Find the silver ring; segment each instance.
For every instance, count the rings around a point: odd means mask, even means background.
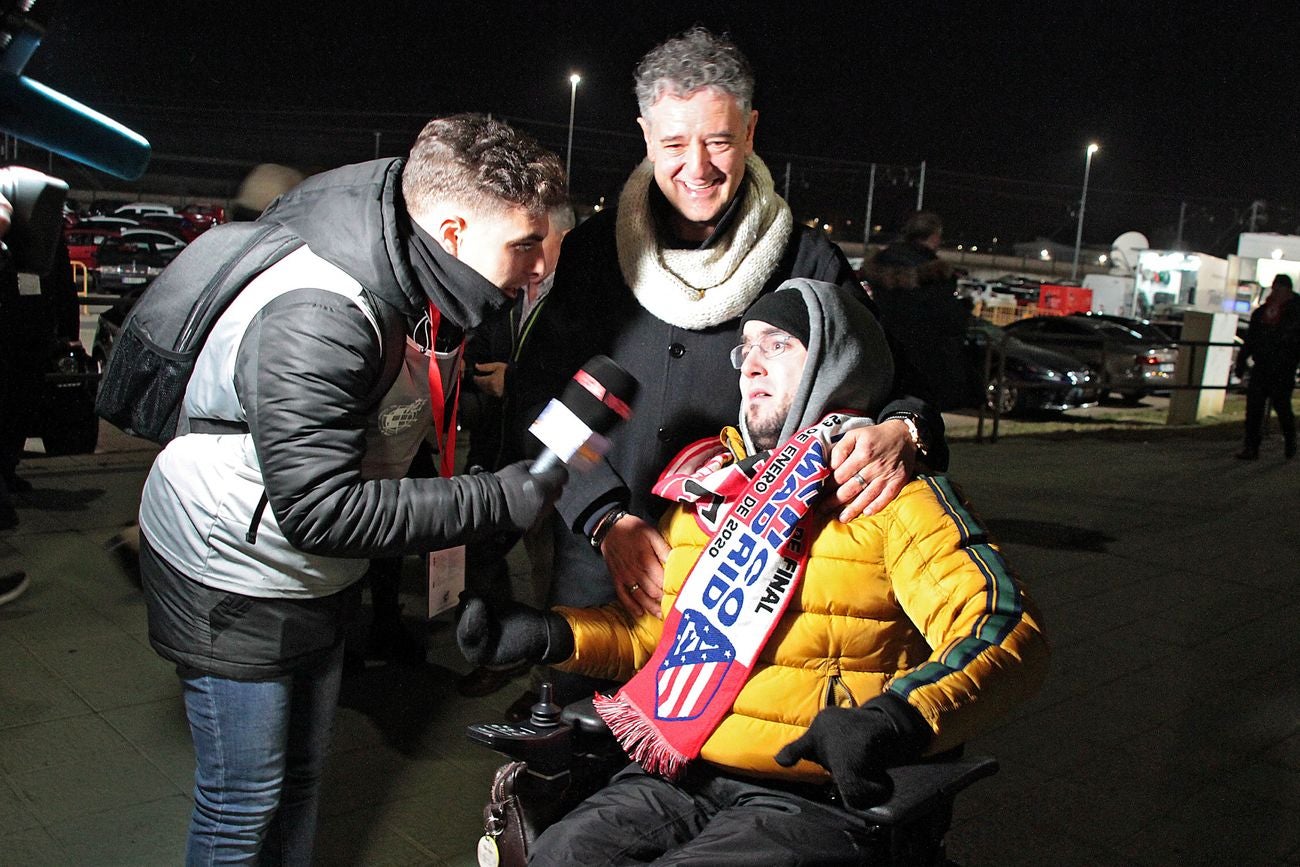
[[[633,593],[637,592],[640,588],[639,583],[634,583],[627,586],[629,593]]]
[[[861,476],[860,471],[853,474],[852,478],[858,481],[860,485],[864,488],[867,486],[865,479]]]

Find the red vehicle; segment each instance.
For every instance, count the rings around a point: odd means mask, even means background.
[[[191,220],[201,231],[214,225],[227,222],[225,208],[219,205],[192,203],[183,207],[179,213]]]
[[[98,266],[98,255],[101,244],[106,237],[116,237],[120,235],[120,231],[114,227],[90,225],[82,223],[65,229],[64,236],[71,261],[80,263],[86,267],[91,274],[95,273]]]

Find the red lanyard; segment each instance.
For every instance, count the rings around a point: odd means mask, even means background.
[[[455,370],[450,424],[447,419],[445,394],[436,351],[436,341],[441,319],[440,313],[434,305],[430,303],[429,357],[428,376],[436,443],[439,449],[439,474],[445,478],[452,477],[454,470],[460,379],[459,370]],[[452,366],[458,367],[465,343],[463,338]]]

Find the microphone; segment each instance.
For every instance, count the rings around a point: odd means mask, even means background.
[[[27,64],[41,43],[46,32],[44,8],[34,12],[35,0],[17,2],[0,0],[0,129],[21,139],[121,178],[131,180],[144,173],[152,149],[145,138],[114,120],[22,74]]]
[[[141,177],[149,161],[152,148],[146,139],[131,129],[75,100],[24,76],[9,75],[0,71],[0,129],[23,140],[122,179],[131,180]]]
[[[560,398],[551,400],[530,427],[530,431],[545,447],[530,469],[533,474],[545,473],[559,463],[568,465],[593,463],[608,451],[609,441],[604,435],[620,420],[625,420],[631,416],[630,403],[636,395],[638,380],[607,356],[599,355],[592,358],[581,367],[566,386]]]

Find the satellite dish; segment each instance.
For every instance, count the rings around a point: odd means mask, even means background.
[[[1112,242],[1110,254],[1111,266],[1110,273],[1122,275],[1130,275],[1135,272],[1140,252],[1150,248],[1149,240],[1142,233],[1135,231],[1129,231],[1123,233]]]

